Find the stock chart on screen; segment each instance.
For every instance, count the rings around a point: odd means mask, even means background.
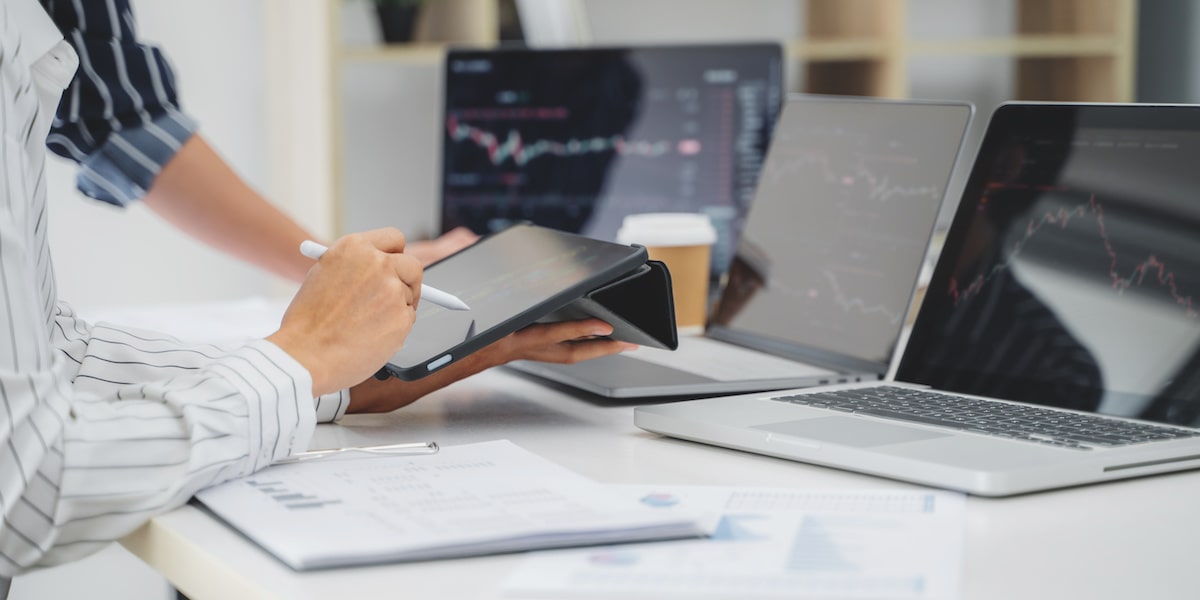
[[[1120,105],[1028,105],[1017,103],[999,109],[981,149],[911,336],[898,377],[956,391],[1181,424],[1199,423],[1200,355],[1200,210],[1196,161],[1200,153],[1200,110],[1186,106]]]
[[[613,241],[625,215],[648,212],[704,212],[711,217],[720,234],[713,256],[714,275],[726,266],[750,202],[782,98],[782,61],[780,48],[773,44],[720,45],[534,50],[450,51],[446,62],[443,124],[442,230],[465,226],[479,233],[495,232],[516,222],[528,222]]]

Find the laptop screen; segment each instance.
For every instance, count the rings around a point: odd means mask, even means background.
[[[442,231],[462,225],[483,234],[523,221],[612,241],[626,214],[650,212],[705,212],[711,216],[719,235],[713,254],[713,274],[720,274],[728,262],[754,188],[782,96],[782,57],[777,44],[714,45],[536,50],[450,51],[446,61],[443,136]]]
[[[790,97],[777,126],[755,198],[718,304],[710,319],[708,331],[714,337],[806,360],[858,361],[859,367],[883,373],[892,356],[971,112],[969,104],[906,102],[809,96]]]
[[[966,393],[1185,425],[1200,425],[1200,169],[1200,107],[1136,105],[1011,105],[998,108],[989,126],[897,374],[897,379]]]

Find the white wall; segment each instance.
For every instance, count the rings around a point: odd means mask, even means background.
[[[48,167],[50,203],[50,237],[61,297],[81,308],[133,303],[145,304],[226,299],[269,293],[279,288],[273,277],[190,240],[139,204],[124,211],[81,196],[75,191],[73,162],[54,160]],[[165,2],[133,0],[142,36],[161,45],[172,61],[185,110],[198,119],[205,138],[257,189],[266,189],[267,160],[263,94],[263,17],[261,0],[196,0]]]
[[[963,145],[963,150],[947,188],[947,194],[939,218],[939,226],[947,228],[956,208],[988,120],[995,107],[1015,95],[1015,62],[1008,58],[969,56],[951,57],[942,56],[915,58],[909,65],[910,96],[914,98],[970,101],[975,106],[976,112]],[[916,0],[909,3],[909,30],[916,36],[927,39],[957,39],[1009,35],[1014,29],[1015,6],[1013,0]]]
[[[731,2],[727,0],[588,0],[584,4],[593,42],[600,44],[663,43],[746,41],[781,41],[795,38],[802,24],[802,3],[791,0],[753,0],[749,2]]]
[[[1139,4],[1139,39],[1137,100],[1144,102],[1185,103],[1200,102],[1200,41],[1195,33],[1200,30],[1200,6],[1192,0],[1155,0]]]

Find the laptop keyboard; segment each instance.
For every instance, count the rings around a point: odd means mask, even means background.
[[[1200,431],[1130,422],[1115,419],[1025,405],[975,399],[930,391],[891,386],[864,388],[783,396],[771,398],[777,401],[930,425],[1077,450],[1090,450],[1094,447],[1115,447],[1148,442],[1196,437]]]

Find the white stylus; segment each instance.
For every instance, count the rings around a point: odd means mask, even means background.
[[[429,301],[439,306],[453,310],[470,310],[469,306],[459,298],[449,293],[427,285],[421,284],[421,299]],[[300,246],[301,254],[317,261],[329,249],[325,246],[312,240],[304,240]]]

